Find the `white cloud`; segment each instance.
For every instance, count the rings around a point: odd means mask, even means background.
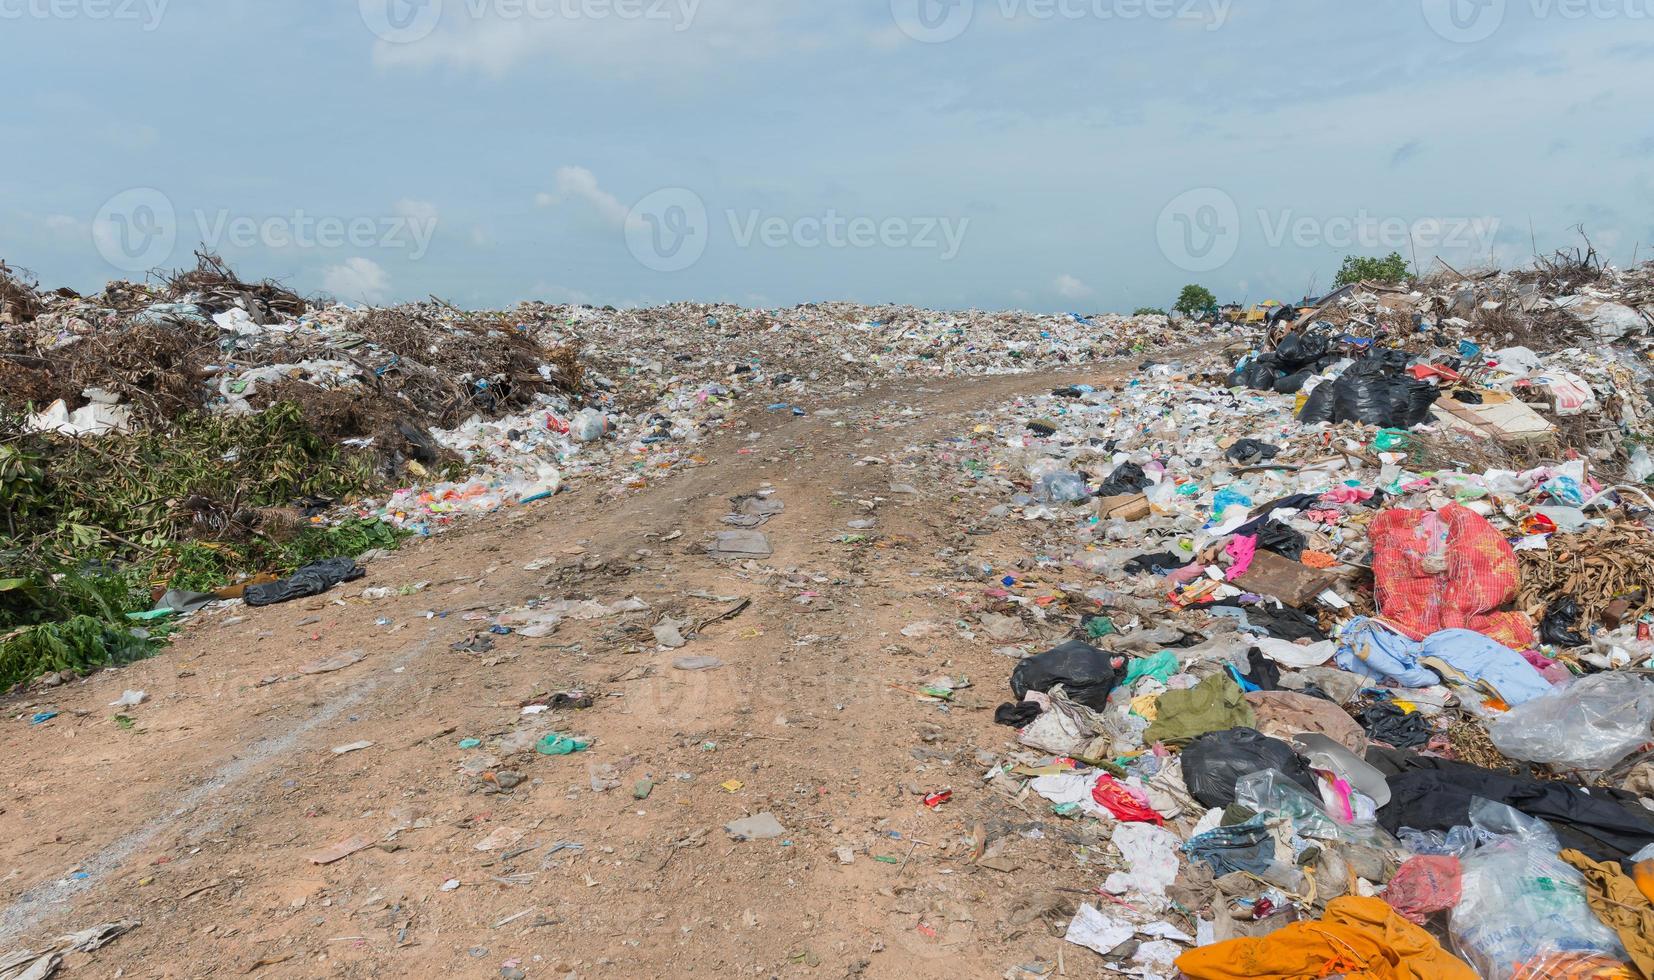
[[[1094,295],[1094,289],[1074,276],[1067,274],[1061,274],[1055,281],[1055,287],[1060,295],[1068,299],[1079,299]]]
[[[385,269],[372,260],[362,257],[351,257],[341,264],[327,268],[323,274],[323,288],[337,298],[347,302],[373,304],[383,303],[387,299],[390,283],[389,276]]]
[[[438,219],[438,208],[434,203],[416,199],[404,198],[397,201],[394,205],[394,210],[397,215],[418,221],[435,223]]]
[[[605,221],[618,225],[623,225],[630,209],[614,196],[600,187],[597,177],[587,168],[575,166],[565,166],[558,169],[555,179],[556,193],[541,192],[535,196],[536,205],[543,207],[556,206],[572,199],[581,200],[590,204]]]
[[[447,3],[441,20],[431,34],[411,43],[375,42],[371,58],[379,69],[454,69],[502,78],[518,67],[551,63],[612,76],[661,76],[679,82],[699,69],[710,69],[736,60],[773,59],[815,43],[807,30],[783,23],[787,18],[820,16],[812,7],[797,6],[790,13],[777,4],[705,3],[700,0],[663,0],[640,5],[641,15],[619,16],[619,5],[603,15],[581,15],[580,3],[509,5],[516,13],[505,16],[506,4]]]

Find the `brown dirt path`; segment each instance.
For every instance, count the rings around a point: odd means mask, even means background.
[[[70,975],[149,977],[255,976],[498,976],[514,967],[530,977],[735,976],[996,977],[1018,961],[1057,958],[1053,886],[1088,886],[1072,872],[1076,840],[1037,811],[979,788],[985,764],[1011,744],[990,718],[1011,666],[990,641],[901,635],[915,621],[954,622],[982,590],[954,571],[966,551],[1016,558],[1015,528],[980,535],[972,526],[992,502],[958,500],[951,484],[936,485],[925,445],[969,431],[968,413],[1060,384],[1110,379],[1108,365],[1054,373],[885,385],[798,420],[757,411],[709,442],[705,464],[617,500],[595,479],[554,500],[473,523],[374,563],[368,577],[315,600],[201,616],[159,658],[5,704],[12,725],[0,771],[0,951],[97,922],[138,917],[144,925],[101,951],[69,957]],[[636,594],[651,611],[563,625],[545,639],[501,635],[486,654],[449,649],[489,625],[482,617],[539,598],[622,599]],[[764,527],[776,554],[760,563],[718,563],[703,551],[734,496],[768,483],[787,507]],[[657,653],[650,626],[663,614],[701,622],[733,604],[689,593],[751,599],[739,617],[710,625],[683,650]],[[552,729],[598,739],[589,752],[558,758],[502,752],[501,738]],[[975,823],[1020,848],[1016,872],[989,871],[965,860]],[[949,711],[898,690],[946,673],[976,680]],[[520,718],[523,700],[575,687],[594,695],[593,707]],[[787,828],[781,840],[732,842],[724,823],[767,810]],[[524,781],[507,792],[461,767],[491,757]],[[107,705],[130,687],[150,694],[124,731]],[[323,866],[307,856],[350,837],[381,844]],[[306,675],[301,666],[353,649],[364,659],[334,672]],[[844,543],[849,520],[877,518],[876,543]],[[424,592],[370,602],[361,589],[425,582]],[[724,668],[698,674],[672,669],[677,656],[721,658]],[[914,792],[949,788],[955,800],[933,811]],[[48,703],[64,714],[32,727],[27,714]],[[337,756],[331,748],[362,740],[373,746]]]

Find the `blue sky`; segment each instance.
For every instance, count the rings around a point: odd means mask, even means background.
[[[1329,282],[1343,254],[1390,252],[1465,265],[1526,262],[1533,250],[1577,243],[1576,224],[1616,263],[1654,254],[1653,0],[1392,0],[1370,4],[1270,0],[744,0],[0,0],[0,74],[9,102],[0,124],[0,256],[53,284],[89,289],[136,269],[183,265],[203,238],[244,271],[357,302],[443,297],[472,307],[527,299],[641,305],[689,298],[771,306],[835,299],[935,306],[1095,311],[1168,304],[1184,282],[1203,282],[1225,299],[1289,298]]]

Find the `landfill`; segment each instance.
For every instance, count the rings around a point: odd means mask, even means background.
[[[933,960],[955,974],[1035,978],[1106,973],[1150,978],[1654,976],[1654,865],[1654,262],[1622,271],[1575,252],[1511,272],[1440,271],[1405,283],[1359,282],[1249,319],[947,311],[834,303],[768,310],[692,303],[633,310],[534,303],[478,314],[435,301],[377,310],[316,303],[236,276],[210,255],[173,279],[85,296],[15,287],[0,355],[8,424],[57,452],[102,450],[216,419],[260,419],[293,404],[318,448],[362,461],[361,480],[332,499],[275,499],[310,530],[378,527],[395,536],[218,572],[223,581],[146,580],[140,605],[93,635],[94,660],[67,670],[37,645],[11,696],[23,733],[99,724],[91,739],[212,726],[232,701],[192,680],[209,668],[259,708],[249,727],[338,699],[313,765],[246,812],[285,828],[259,832],[259,864],[237,842],[179,840],[144,879],[196,869],[177,891],[211,896],[234,877],[292,907],[266,950],[217,933],[242,969],[326,954],[360,966],[405,953],[430,970],[599,975],[632,953],[799,975],[828,963],[843,976]],[[14,553],[9,627],[36,630],[81,573],[43,547]],[[238,502],[178,495],[167,528],[220,551],[269,534]],[[171,544],[109,525],[98,560],[130,564]],[[8,902],[73,889],[55,871],[29,869]],[[159,958],[164,928],[147,924],[120,941]],[[798,919],[793,904],[844,893],[832,917]],[[120,903],[86,909],[87,922],[129,919]],[[40,739],[19,750],[42,764],[60,750]],[[199,846],[223,848],[219,871],[195,863]],[[253,755],[293,744],[266,732]]]

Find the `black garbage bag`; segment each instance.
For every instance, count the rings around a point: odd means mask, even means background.
[[[1118,466],[1102,484],[1096,495],[1102,498],[1140,493],[1152,484],[1141,467],[1137,464],[1128,462]]]
[[[1299,421],[1308,424],[1333,421],[1333,407],[1336,382],[1324,382],[1315,387],[1308,396],[1304,405],[1297,415]]]
[[[1133,558],[1123,566],[1123,571],[1129,575],[1149,573],[1162,576],[1186,567],[1192,560],[1181,558],[1177,553],[1162,552],[1139,555]]]
[[[1287,373],[1293,373],[1311,365],[1327,355],[1329,347],[1329,339],[1326,334],[1319,332],[1310,332],[1302,334],[1290,334],[1282,340],[1275,351],[1280,369]]]
[[[1561,648],[1584,646],[1591,641],[1575,629],[1575,625],[1579,620],[1581,611],[1577,600],[1571,597],[1564,597],[1552,603],[1548,608],[1541,623],[1541,635],[1544,642]]]
[[[1427,744],[1430,737],[1430,730],[1423,716],[1417,713],[1408,713],[1396,705],[1380,702],[1367,707],[1356,718],[1371,739],[1398,748],[1413,748]]]
[[[1181,753],[1183,775],[1188,791],[1203,805],[1210,808],[1225,808],[1235,802],[1235,784],[1240,777],[1272,768],[1284,773],[1313,796],[1320,795],[1314,777],[1305,763],[1286,742],[1271,738],[1253,729],[1237,728],[1203,735],[1193,740]]]
[[[302,567],[292,575],[277,582],[248,586],[242,597],[248,606],[264,606],[322,594],[342,582],[360,578],[367,573],[351,559],[342,557],[322,560]]]
[[[1300,561],[1307,544],[1307,537],[1281,521],[1270,520],[1259,528],[1256,532],[1258,547],[1275,553],[1294,561]]]
[[[1332,422],[1350,421],[1392,428],[1407,429],[1429,419],[1431,407],[1441,394],[1440,388],[1413,377],[1405,371],[1407,356],[1401,351],[1381,351],[1370,354],[1350,367],[1334,384]]]
[[[1070,640],[1047,651],[1024,659],[1018,663],[1010,678],[1012,690],[1018,699],[1024,698],[1029,691],[1047,692],[1058,684],[1063,685],[1069,697],[1079,703],[1098,711],[1104,710],[1117,679],[1109,654],[1079,640]]]
[[[1281,451],[1280,447],[1254,438],[1245,438],[1238,441],[1227,450],[1226,455],[1229,460],[1244,464],[1250,464],[1275,458]]]
[[[1273,389],[1276,393],[1285,394],[1297,394],[1316,372],[1310,369],[1305,369],[1296,373],[1283,375],[1278,378]]]

